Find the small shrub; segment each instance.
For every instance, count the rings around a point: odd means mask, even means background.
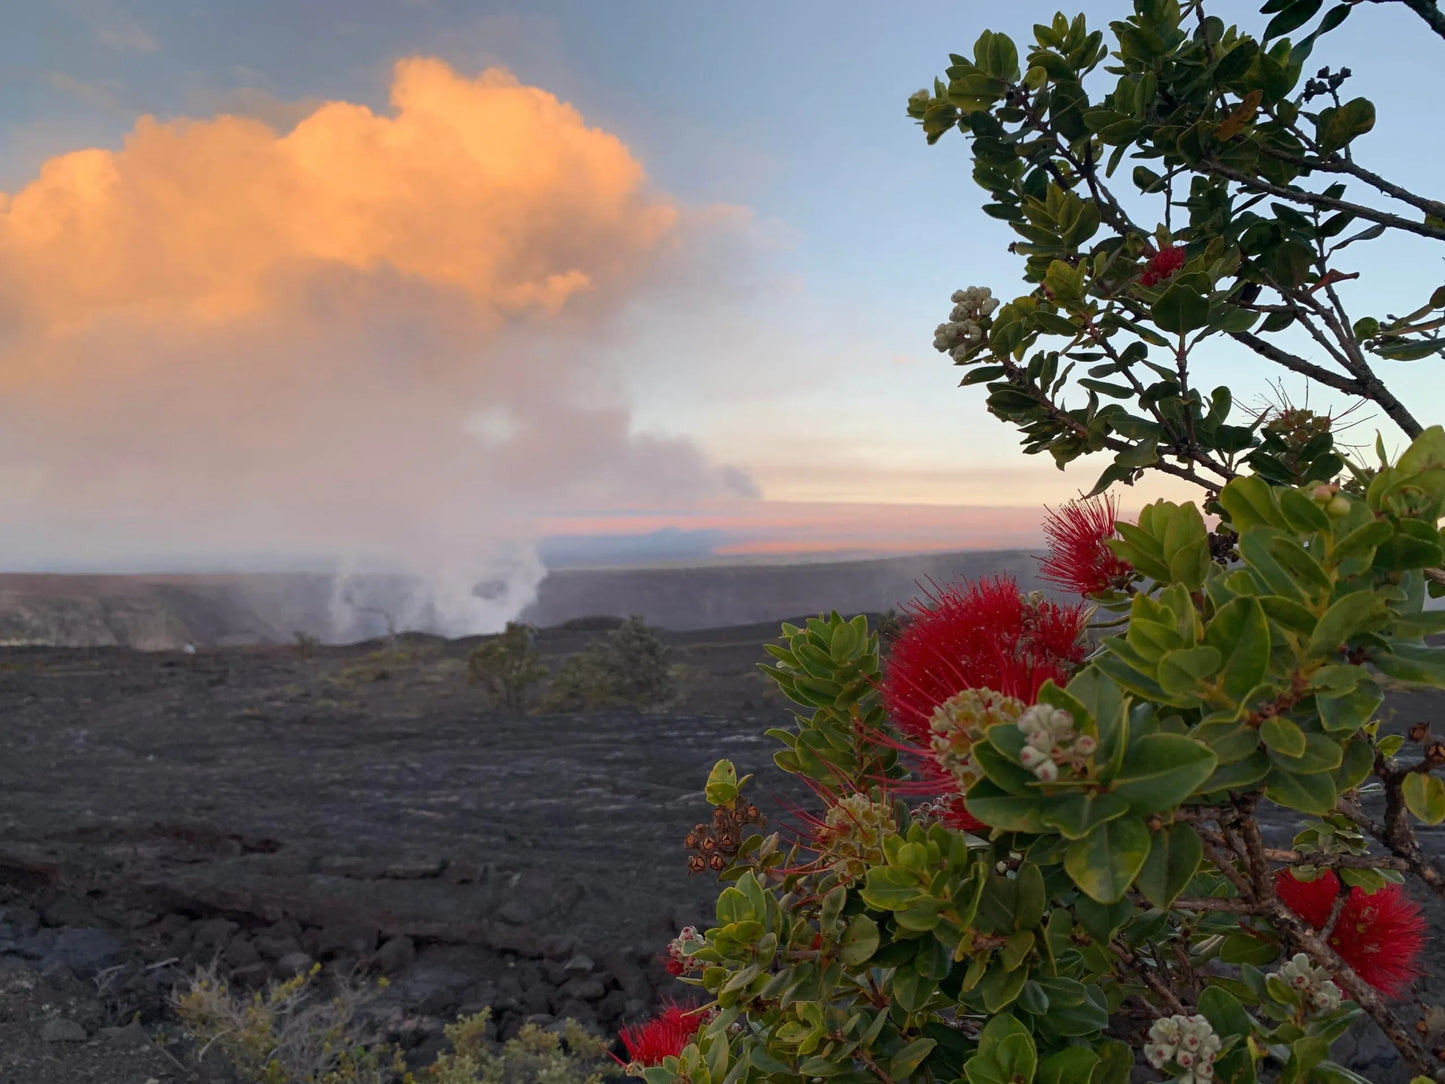
[[[616,706],[649,707],[666,701],[673,693],[673,676],[668,664],[668,649],[640,616],[634,614],[600,641],[594,642],[565,662],[552,685],[546,703],[553,710],[583,710]]]
[[[445,1033],[453,1046],[453,1052],[439,1054],[434,1064],[420,1075],[428,1084],[600,1084],[604,1069],[610,1068],[606,1043],[572,1020],[565,1021],[565,1039],[532,1023],[524,1024],[518,1034],[499,1048],[485,1040],[485,1028],[490,1016],[489,1008],[445,1027]]]
[[[528,625],[509,621],[504,632],[488,639],[473,649],[468,658],[468,673],[471,681],[483,686],[497,707],[513,712],[523,712],[528,689],[547,676],[547,671],[533,642],[533,631]]]
[[[439,652],[435,645],[388,641],[388,646],[369,652],[356,662],[335,672],[329,680],[348,688],[363,684],[372,684],[414,674],[418,664],[435,657]]]
[[[383,1084],[401,1078],[406,1069],[399,1049],[379,1042],[358,1017],[358,1010],[375,996],[375,987],[342,980],[332,998],[321,1000],[312,981],[320,971],[319,964],[309,972],[244,998],[233,993],[212,967],[198,970],[185,991],[174,994],[173,1005],[182,1025],[200,1047],[199,1058],[213,1047],[247,1080],[262,1084]]]
[[[212,968],[201,969],[172,1001],[183,1028],[200,1047],[200,1057],[214,1047],[246,1082],[258,1084],[600,1084],[605,1069],[610,1068],[606,1042],[592,1035],[574,1020],[564,1020],[564,1037],[527,1023],[514,1038],[499,1046],[486,1039],[490,1008],[460,1019],[443,1029],[454,1050],[439,1054],[433,1064],[414,1073],[408,1071],[399,1048],[383,1042],[362,1020],[359,1012],[373,997],[376,988],[343,980],[331,1000],[320,1000],[312,983],[320,965],[309,972],[246,998],[235,995]]]
[[[320,645],[320,637],[301,631],[294,631],[293,649],[297,657],[304,660],[308,660],[314,657]]]

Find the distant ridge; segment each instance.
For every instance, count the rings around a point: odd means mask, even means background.
[[[679,631],[756,623],[836,609],[842,612],[878,612],[899,607],[919,593],[918,584],[945,583],[959,576],[974,578],[1011,573],[1025,590],[1041,589],[1036,562],[1026,550],[1001,550],[923,554],[847,561],[765,565],[716,565],[680,568],[554,570],[540,583],[537,600],[521,614],[523,620],[544,627],[595,614],[640,614],[651,624]]]

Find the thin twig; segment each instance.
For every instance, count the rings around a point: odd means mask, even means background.
[[[1338,211],[1348,211],[1363,219],[1437,240],[1445,240],[1445,228],[1417,222],[1363,205],[1310,192],[1284,187],[1247,174],[1214,160],[1204,159],[1200,168],[1247,187],[1268,193],[1300,204]]]

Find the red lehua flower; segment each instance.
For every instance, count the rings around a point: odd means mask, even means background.
[[[668,1004],[658,1016],[642,1024],[623,1028],[619,1035],[629,1057],[629,1062],[649,1066],[660,1066],[665,1058],[678,1056],[692,1040],[699,1028],[701,1021],[698,1015],[675,1004]],[[618,1064],[628,1065],[613,1055]]]
[[[1398,884],[1389,883],[1372,893],[1353,886],[1327,941],[1340,957],[1366,982],[1388,998],[1401,997],[1424,972],[1418,963],[1426,942],[1427,926],[1418,904],[1409,898]],[[1290,870],[1281,870],[1276,876],[1276,891],[1283,902],[1318,931],[1325,927],[1340,889],[1339,878],[1330,870],[1311,881],[1299,881]]]
[[[1041,684],[1051,679],[1061,684],[1084,656],[1085,608],[1032,600],[1022,595],[1012,577],[1000,577],[971,583],[966,581],[940,589],[925,602],[917,600],[909,609],[910,621],[891,649],[882,688],[886,708],[897,726],[926,750],[931,740],[930,719],[937,706],[966,688],[985,688],[1032,703]]]
[[[1106,543],[1116,536],[1117,504],[1111,495],[1100,498],[1069,502],[1057,511],[1049,511],[1044,530],[1049,540],[1049,553],[1041,562],[1041,578],[1085,597],[1118,588],[1131,573],[1133,567],[1113,553]]]
[[[1185,253],[1183,248],[1178,246],[1170,246],[1152,254],[1140,278],[1141,284],[1147,287],[1151,287],[1170,277],[1185,264]]]

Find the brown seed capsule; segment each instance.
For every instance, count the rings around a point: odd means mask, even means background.
[[[1409,734],[1409,739],[1414,742],[1423,742],[1427,740],[1430,734],[1430,727],[1429,722],[1416,722],[1410,729]]]

